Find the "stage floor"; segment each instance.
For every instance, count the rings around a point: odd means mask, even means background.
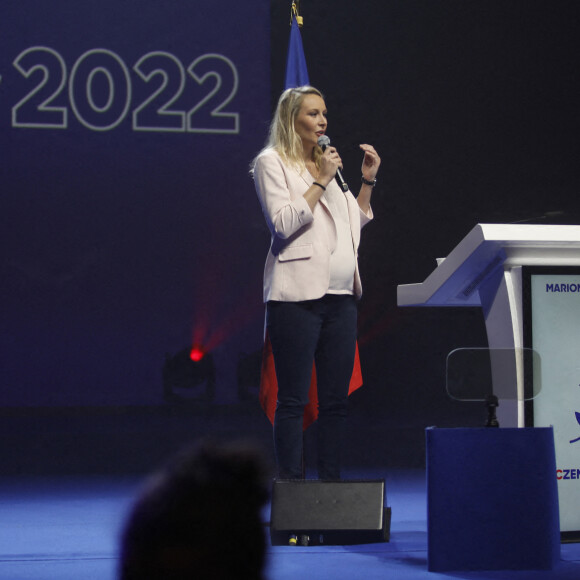
[[[55,477],[0,477],[0,580],[112,580],[116,578],[118,534],[125,515],[143,478],[111,476]],[[562,544],[562,559],[554,571],[488,571],[433,573],[427,571],[427,540],[425,472],[420,470],[403,470],[345,473],[345,478],[362,479],[386,478],[386,504],[392,508],[391,540],[385,543],[352,546],[270,547],[265,578],[269,580],[323,579],[334,580],[362,578],[366,580],[390,578],[415,580],[444,578],[487,579],[553,579],[570,580],[580,578],[580,544]],[[269,506],[264,512],[264,521],[269,522]]]

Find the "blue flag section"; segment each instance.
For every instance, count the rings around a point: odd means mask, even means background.
[[[300,30],[295,15],[292,20],[287,59],[285,83],[285,89],[306,85],[310,84],[308,74],[301,36]]]
[[[18,407],[156,404],[164,400],[162,372],[166,358],[193,344],[212,354],[216,370],[215,401],[239,396],[223,390],[221,385],[234,385],[239,353],[260,346],[263,315],[261,296],[263,230],[248,225],[259,212],[253,184],[248,175],[248,163],[262,146],[270,107],[270,0],[253,1],[251,8],[234,0],[214,0],[201,11],[189,2],[86,0],[73,6],[66,0],[4,0],[0,22],[0,299],[2,311],[0,392],[3,406]]]

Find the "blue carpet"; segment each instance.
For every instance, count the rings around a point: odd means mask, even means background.
[[[140,479],[125,477],[70,477],[0,478],[0,580],[114,580],[116,571],[118,536],[123,519],[140,484]],[[392,508],[391,540],[387,543],[354,546],[270,547],[266,573],[267,580],[346,579],[362,578],[368,580],[388,578],[418,580],[445,578],[537,580],[542,579],[572,580],[580,578],[580,544],[566,544],[562,546],[562,559],[553,571],[514,571],[433,573],[427,571],[427,540],[425,476],[423,470],[380,473],[346,473],[345,478],[369,478],[386,477],[387,504]],[[265,521],[269,520],[269,509],[264,512]]]

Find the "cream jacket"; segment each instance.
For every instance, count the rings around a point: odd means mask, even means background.
[[[330,211],[323,197],[312,212],[303,195],[315,180],[308,171],[300,173],[284,164],[278,153],[273,150],[266,150],[257,157],[254,172],[255,187],[271,234],[271,243],[264,270],[264,303],[270,300],[285,301],[300,301],[320,298],[327,293],[330,277],[330,257],[337,244],[337,231]],[[361,228],[373,218],[371,209],[368,215],[363,212],[351,192],[343,193],[334,179],[326,188],[329,195],[346,195],[356,265],[353,288],[353,294],[360,298],[362,291],[357,258]]]

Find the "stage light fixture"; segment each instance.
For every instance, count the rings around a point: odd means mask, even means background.
[[[194,362],[200,362],[205,355],[205,352],[201,347],[197,346],[193,346],[190,351],[190,359]]]
[[[174,403],[187,402],[202,402],[213,401],[215,394],[215,367],[212,354],[206,351],[200,345],[188,346],[173,356],[166,354],[163,370],[163,382],[164,398],[166,402]]]

